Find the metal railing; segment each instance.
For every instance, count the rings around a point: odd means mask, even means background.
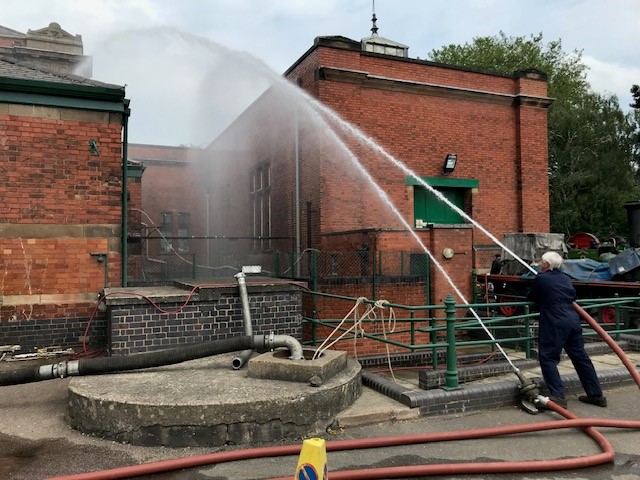
[[[453,297],[449,294],[443,305],[414,306],[386,303],[383,308],[394,309],[396,327],[392,333],[367,331],[366,327],[379,320],[367,318],[361,320],[365,328],[344,336],[341,340],[352,341],[360,338],[382,343],[409,352],[430,352],[431,366],[434,371],[439,367],[439,358],[444,358],[446,370],[444,388],[451,389],[459,388],[457,365],[458,352],[461,348],[487,346],[492,352],[498,343],[503,347],[514,348],[523,352],[528,360],[532,357],[532,349],[537,339],[537,321],[539,313],[530,311],[534,305],[529,302],[455,304]],[[617,341],[623,333],[640,333],[636,321],[626,325],[622,320],[623,314],[640,314],[639,297],[624,298],[586,299],[577,302],[587,310],[611,307],[615,309],[615,323],[600,323]],[[356,319],[323,319],[306,317],[302,319],[310,331],[306,344],[316,346],[322,343],[327,337],[321,338],[319,333],[321,329],[344,333],[350,331]],[[345,311],[349,311],[347,302],[355,303],[359,299],[310,291],[311,295],[345,301]],[[502,305],[514,306],[524,313],[506,317],[495,314]],[[490,337],[474,316],[470,314],[470,309],[474,310],[491,334]],[[593,337],[598,334],[589,328],[585,328],[584,337]],[[419,334],[429,340],[425,342],[416,341]],[[375,305],[372,300],[364,300],[365,305]]]

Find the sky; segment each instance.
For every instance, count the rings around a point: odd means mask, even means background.
[[[93,56],[93,79],[124,86],[132,108],[129,136],[130,142],[166,145],[207,145],[272,82],[272,76],[279,76],[312,46],[316,36],[340,35],[356,40],[370,35],[373,0],[3,0],[0,25],[25,33],[56,22],[69,33],[82,35],[85,55]],[[560,39],[565,52],[582,51],[583,62],[589,67],[587,78],[593,90],[599,93],[617,95],[624,109],[631,101],[630,87],[640,83],[640,0],[375,0],[378,35],[409,46],[409,57],[425,59],[429,51],[451,44],[465,44],[480,36],[495,36],[501,31],[510,36],[527,36],[542,33],[545,43]]]

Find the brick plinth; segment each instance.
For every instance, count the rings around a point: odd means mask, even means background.
[[[109,325],[109,342],[112,355],[123,355],[143,352],[199,342],[224,339],[245,334],[241,299],[237,288],[229,286],[213,293],[209,290],[191,295],[183,289],[163,287],[161,291],[148,288],[132,290],[130,295],[115,295],[106,299]],[[297,287],[251,286],[249,290],[249,303],[253,334],[275,333],[300,338],[301,330],[300,318],[302,301],[302,295]]]

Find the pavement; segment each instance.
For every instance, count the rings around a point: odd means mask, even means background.
[[[460,384],[460,388],[451,390],[443,389],[424,390],[419,387],[420,382],[414,370],[401,369],[396,371],[374,375],[364,372],[365,382],[372,385],[374,389],[366,389],[354,405],[338,415],[337,422],[342,427],[389,421],[404,420],[422,416],[462,413],[470,411],[491,409],[519,403],[519,379],[510,368],[508,373],[495,374],[497,368],[490,364],[486,364],[483,372],[476,371],[478,378]],[[634,383],[632,378],[618,356],[605,344],[586,345],[604,391],[609,390]],[[545,389],[539,364],[534,360],[526,360],[524,352],[508,351],[509,357],[527,379],[533,379],[541,383],[541,394],[548,395]],[[584,394],[578,377],[569,359],[564,354],[558,368],[564,384],[568,399],[577,398],[577,394]],[[627,351],[626,355],[634,366],[640,364],[640,351]],[[385,395],[373,395],[383,391]]]
[[[68,378],[0,388],[0,479],[41,479],[147,463],[257,447],[293,445],[291,441],[280,440],[241,446],[175,448],[134,446],[85,435],[67,426]],[[535,432],[513,436],[428,443],[343,452],[328,452],[329,471],[428,464],[467,464],[471,462],[532,462],[532,471],[526,464],[522,473],[456,475],[455,471],[430,478],[469,479],[493,478],[500,479],[604,479],[627,480],[640,478],[640,431],[632,429],[599,428],[616,452],[615,461],[601,466],[552,472],[536,471],[533,466],[548,460],[580,457],[600,453],[598,445],[578,428]],[[389,436],[482,429],[499,426],[542,423],[562,418],[549,410],[536,415],[527,414],[506,396],[504,404],[485,408],[458,409],[461,401],[455,400],[456,408],[436,414],[425,414],[429,408],[407,406],[369,387],[364,387],[361,395],[352,406],[338,414],[335,421],[326,431],[318,435],[329,442]],[[228,462],[150,475],[142,478],[173,479],[256,480],[284,476],[293,477],[298,455]],[[609,384],[604,388],[610,404],[606,409],[577,402],[577,393],[568,394],[569,410],[578,417],[638,420],[639,388],[628,380]],[[610,352],[591,356],[601,379],[620,378],[621,361]],[[466,382],[458,392],[486,392],[514,381],[514,373]],[[397,380],[405,392],[418,390],[415,378],[395,371]],[[575,373],[570,364],[563,360],[560,371],[568,382]],[[525,370],[526,377],[540,375],[537,366]],[[640,363],[640,353],[630,352],[631,362]]]

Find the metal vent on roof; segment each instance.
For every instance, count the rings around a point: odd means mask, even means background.
[[[401,57],[408,57],[408,46],[399,43],[385,38],[378,35],[377,18],[375,12],[375,0],[373,0],[372,29],[371,27],[372,35],[361,40],[362,51],[380,54],[391,55]]]

